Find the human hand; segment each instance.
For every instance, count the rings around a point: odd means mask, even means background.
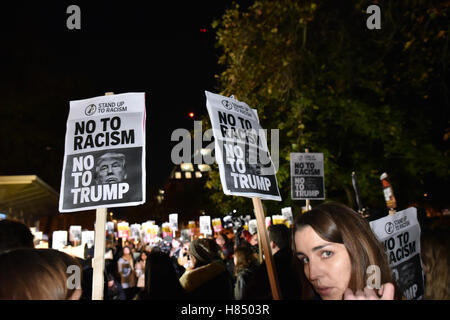
[[[378,295],[375,290],[368,287],[364,287],[364,291],[358,290],[355,293],[348,287],[344,293],[344,300],[394,300],[395,286],[391,283],[384,283],[378,291]]]

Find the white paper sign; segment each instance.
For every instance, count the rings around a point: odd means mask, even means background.
[[[145,168],[145,93],[126,93],[114,95],[102,96],[70,102],[70,111],[68,116],[59,206],[59,212],[83,211],[103,207],[117,207],[139,205],[145,202],[146,173]]]
[[[291,198],[294,200],[304,200],[308,199],[323,200],[325,199],[324,186],[324,174],[323,153],[290,153],[291,179]]]
[[[82,233],[81,226],[70,226],[69,231],[69,241],[72,242],[76,242],[74,241],[81,242],[82,238]]]
[[[52,241],[52,247],[53,249],[62,250],[66,245],[67,247],[67,239],[68,235],[67,231],[55,231],[53,232]]]
[[[171,228],[172,231],[178,231],[178,214],[176,213],[172,213],[174,214],[169,214],[169,221]]]
[[[281,208],[281,212],[284,218],[288,221],[289,221],[290,225],[292,225],[294,221],[293,220],[293,216],[292,209],[291,207]]]
[[[141,226],[140,224],[131,224],[130,227],[130,231],[131,235],[130,237],[135,240],[140,240],[140,236]]]
[[[249,230],[248,230],[251,235],[253,235],[257,233],[257,221],[256,219],[252,219],[251,221],[250,219],[248,226],[249,226]]]
[[[208,113],[210,117],[215,140],[215,156],[218,164],[223,192],[228,195],[242,196],[281,201],[276,176],[276,171],[269,153],[265,133],[260,125],[256,110],[251,108],[245,103],[232,98],[223,96],[206,91]]]
[[[206,235],[211,235],[213,234],[211,226],[211,217],[202,215],[199,219],[200,229],[200,233],[202,233]]]
[[[424,289],[424,279],[421,260],[420,249],[420,226],[417,219],[417,209],[412,207],[407,209],[371,222],[370,226],[377,237],[384,245],[388,259],[388,262],[394,275],[394,277],[404,296],[409,300],[416,300],[423,299]]]
[[[95,236],[95,232],[86,230],[87,231],[82,231],[82,238],[81,243],[83,247],[86,243],[88,247],[88,248],[92,248],[94,246]]]

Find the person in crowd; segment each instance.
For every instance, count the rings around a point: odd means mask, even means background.
[[[221,251],[223,255],[223,259],[227,260],[233,258],[233,245],[232,243],[226,235],[222,233],[218,233],[218,234],[215,241],[221,250]]]
[[[269,226],[268,230],[272,254],[276,273],[280,290],[281,298],[284,300],[296,300],[301,298],[301,282],[295,269],[293,261],[293,255],[291,247],[291,231],[283,223]],[[266,263],[262,263],[258,269],[254,278],[248,287],[248,299],[254,299],[267,300],[273,299],[267,271]]]
[[[0,252],[17,248],[34,248],[34,237],[30,230],[28,226],[27,226],[21,222],[8,219],[0,220]]]
[[[302,298],[307,299],[319,298],[325,300],[336,300],[347,299],[351,300],[378,299],[390,300],[395,298],[401,298],[400,292],[396,289],[383,247],[372,231],[368,222],[352,209],[340,203],[330,202],[320,205],[297,217],[294,224],[294,232],[293,247],[295,255],[300,263],[299,271],[302,279],[308,280],[302,288]],[[370,265],[378,266],[380,272],[379,276],[381,288],[372,288],[375,282],[368,278],[373,275],[366,272]]]
[[[181,285],[172,262],[168,254],[160,250],[152,250],[148,256],[145,268],[145,285],[144,290],[139,293],[138,299],[143,300],[181,300],[185,298],[185,292]]]
[[[255,275],[258,265],[258,261],[252,249],[248,246],[243,245],[237,248],[234,253],[234,263],[235,269],[234,269],[236,280],[234,288],[234,296],[236,300],[243,300],[248,299],[248,295],[247,288],[249,283],[251,283]]]
[[[107,282],[104,294],[104,300],[126,300],[126,296],[124,291],[121,285],[115,278],[112,274],[108,274],[107,277]]]
[[[182,244],[180,252],[177,260],[178,264],[182,269],[181,269],[177,267],[177,269],[181,270],[183,272],[178,271],[177,274],[179,274],[179,278],[183,275],[186,270],[192,269],[193,266],[190,257],[189,253],[190,241],[184,241]]]
[[[142,290],[145,286],[145,270],[146,262],[148,255],[146,251],[142,251],[139,257],[135,267],[136,276],[138,280],[137,281],[137,288]]]
[[[185,271],[184,267],[178,263],[179,257],[183,252],[183,250],[182,241],[178,239],[174,238],[173,238],[171,242],[171,249],[169,255],[176,271],[178,278],[180,278]]]
[[[232,274],[234,273],[234,263],[233,259],[234,249],[233,243],[228,237],[225,233],[218,233],[218,234],[215,240],[220,249],[221,255],[222,258],[224,262],[229,273]]]
[[[425,287],[424,300],[450,300],[450,234],[448,228],[435,228],[428,230],[424,230],[421,239],[421,256],[423,265],[423,269],[425,277]]]
[[[118,270],[121,280],[121,285],[125,292],[127,299],[128,300],[132,299],[136,292],[136,278],[133,258],[131,253],[131,249],[129,247],[125,246],[121,257],[118,261]]]
[[[123,181],[127,179],[126,162],[125,155],[121,153],[114,153],[108,152],[99,157],[96,162],[96,180],[97,184],[105,184],[118,183]]]
[[[81,266],[77,260],[70,256],[57,250],[49,249],[20,248],[2,252],[0,255],[0,300],[78,300],[81,296]]]
[[[227,270],[220,256],[220,249],[214,239],[205,238],[201,239],[196,239],[190,243],[189,255],[193,265],[192,269],[186,271],[180,279],[180,283],[186,291],[189,299],[198,300],[207,300],[211,299],[222,300],[230,300],[234,298],[233,289],[233,282],[232,277]]]

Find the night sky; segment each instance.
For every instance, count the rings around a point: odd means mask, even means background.
[[[59,192],[64,150],[64,140],[70,101],[98,96],[110,91],[115,93],[146,92],[147,126],[147,188],[163,186],[173,166],[170,160],[170,150],[176,143],[170,141],[171,132],[177,128],[193,129],[193,120],[188,117],[189,112],[195,112],[197,120],[206,110],[204,90],[216,92],[218,87],[213,76],[221,71],[216,61],[220,53],[215,47],[215,36],[211,26],[212,21],[219,18],[227,7],[231,7],[231,1],[185,1],[181,2],[129,1],[114,2],[108,1],[59,1],[47,2],[15,2],[6,6],[2,4],[0,27],[1,47],[0,58],[1,68],[0,103],[1,117],[0,121],[1,147],[3,158],[0,164],[0,175],[36,174]],[[69,30],[66,26],[67,15],[66,10],[71,3],[81,7],[81,30]]]

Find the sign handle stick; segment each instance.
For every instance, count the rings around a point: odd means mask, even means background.
[[[95,234],[95,238],[94,257],[92,260],[93,273],[92,294],[92,300],[103,300],[104,286],[104,269],[105,239],[105,235],[107,212],[107,208],[97,208],[96,211]]]
[[[265,261],[267,269],[272,295],[274,300],[281,300],[281,294],[278,282],[275,266],[270,246],[269,238],[267,232],[265,225],[265,217],[262,205],[261,199],[257,197],[252,197],[258,229],[258,233],[261,237],[262,246],[264,251]]]
[[[257,232],[258,241],[259,253],[258,257],[260,265],[261,264],[263,263],[263,259],[262,244],[260,234],[261,233]]]
[[[310,200],[308,199],[306,199],[306,211],[309,211],[310,209]],[[309,149],[307,148],[305,148],[305,153],[309,153]]]
[[[104,259],[105,251],[105,235],[107,216],[107,208],[97,208],[96,211],[95,232],[94,257],[92,260],[93,273],[92,292],[92,300],[103,300],[104,286],[104,267],[105,263]],[[113,92],[108,92],[104,95],[113,95]]]

